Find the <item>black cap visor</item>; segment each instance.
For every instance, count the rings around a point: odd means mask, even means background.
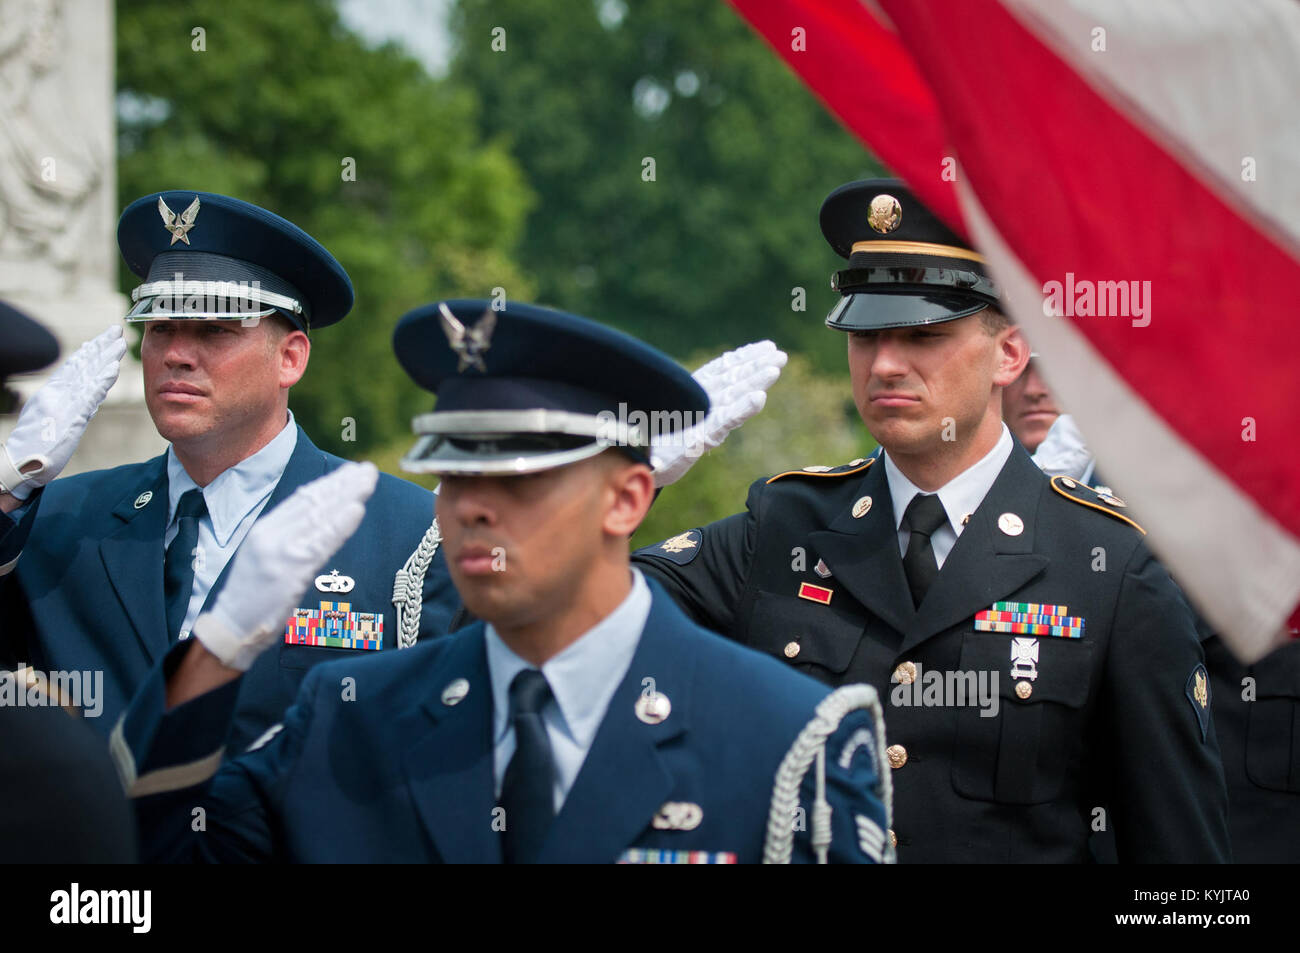
[[[901,291],[851,294],[841,299],[827,316],[825,324],[832,329],[848,331],[865,330],[876,330],[933,324],[956,320],[979,312],[990,306],[989,302],[964,295],[937,292],[921,295]]]

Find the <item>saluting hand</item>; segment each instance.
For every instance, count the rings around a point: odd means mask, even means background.
[[[71,458],[88,424],[117,378],[126,347],[121,326],[115,325],[80,347],[24,405],[13,431],[0,449],[0,494],[6,493],[18,500],[26,500],[34,490],[47,484],[59,474]]]
[[[727,352],[705,364],[692,375],[709,396],[711,410],[703,421],[665,442],[657,441],[651,449],[656,487],[664,487],[680,479],[703,453],[720,445],[728,434],[765,407],[767,390],[776,382],[789,357],[771,341],[764,339]]]
[[[372,463],[347,463],[325,476],[304,485],[254,523],[232,561],[227,582],[210,610],[199,615],[192,632],[209,652],[229,668],[246,672],[262,651],[282,638],[287,618],[321,566],[347,541],[362,523],[366,503],[376,487],[379,472]]]

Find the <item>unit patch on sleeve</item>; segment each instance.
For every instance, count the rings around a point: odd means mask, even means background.
[[[702,532],[698,529],[693,529],[665,540],[660,543],[639,551],[640,554],[662,557],[680,565],[685,565],[689,563],[698,555],[702,541]]]
[[[1191,703],[1199,725],[1201,729],[1203,742],[1207,741],[1210,718],[1210,700],[1208,674],[1204,665],[1198,664],[1188,678],[1185,688],[1186,695]]]

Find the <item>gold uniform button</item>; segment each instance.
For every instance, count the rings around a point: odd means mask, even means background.
[[[897,835],[893,829],[889,829],[888,833],[891,845],[892,846],[897,847],[898,841]]]
[[[791,641],[786,644],[784,648],[784,655],[790,659],[794,659],[800,653],[801,647],[797,641]]]
[[[1032,684],[1026,680],[1021,680],[1016,684],[1015,689],[1017,697],[1023,700],[1027,699],[1031,696],[1033,689]]]
[[[906,685],[912,684],[915,680],[916,676],[916,665],[909,660],[899,664],[894,671],[894,681],[899,684]]]
[[[905,747],[901,745],[896,744],[888,747],[886,753],[891,766],[895,770],[900,768],[907,762],[908,756]]]

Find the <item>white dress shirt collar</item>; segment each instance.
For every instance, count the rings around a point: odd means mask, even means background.
[[[1015,445],[1007,426],[1003,423],[1000,437],[992,449],[980,460],[936,491],[945,510],[949,524],[955,536],[961,535],[966,517],[975,512],[1002,470]],[[892,501],[896,529],[902,530],[901,522],[906,509],[916,494],[924,492],[902,473],[885,451],[883,455],[886,475]]]
[[[291,410],[286,425],[268,444],[255,453],[224,471],[202,489],[215,540],[224,548],[235,531],[252,510],[268,498],[278,483],[296,447],[297,429]],[[169,445],[167,452],[168,491],[169,499],[169,524],[174,520],[180,498],[188,490],[198,488],[176,456],[174,449]]]
[[[632,567],[632,586],[629,593],[616,609],[563,650],[542,665],[541,670],[551,688],[563,728],[578,749],[584,752],[589,749],[613,695],[629,668],[651,607],[650,591],[641,573]],[[485,628],[487,658],[493,696],[493,740],[498,744],[509,729],[509,686],[519,672],[533,666],[511,651],[489,622]]]

